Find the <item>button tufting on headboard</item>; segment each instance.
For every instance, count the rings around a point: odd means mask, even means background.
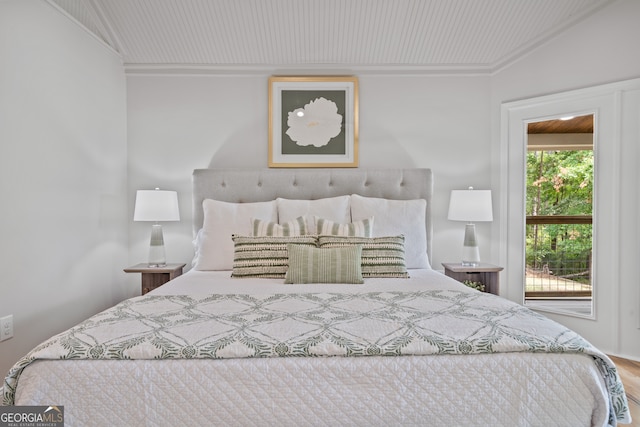
[[[334,169],[268,169],[258,170],[224,169],[198,169],[193,171],[193,230],[195,235],[202,225],[203,221],[202,201],[207,198],[235,203],[246,202],[260,202],[273,200],[279,197],[291,199],[317,199],[343,195],[358,194],[365,197],[378,197],[390,199],[416,199],[421,198],[427,200],[427,245],[430,252],[432,231],[430,212],[433,187],[433,177],[430,169],[391,169],[369,170],[356,168]]]

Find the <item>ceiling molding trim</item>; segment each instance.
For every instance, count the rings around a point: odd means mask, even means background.
[[[198,65],[178,64],[124,64],[125,74],[132,76],[172,76],[251,75],[275,74],[290,75],[344,74],[404,76],[435,76],[440,77],[449,76],[466,77],[489,76],[492,71],[490,67],[482,66],[458,66],[454,65],[430,66],[383,65],[318,64],[302,65],[293,64],[289,65]]]
[[[96,21],[101,25],[104,31],[104,36],[108,38],[108,43],[112,48],[118,52],[121,57],[125,56],[127,52],[108,19],[107,20],[106,15],[100,5],[96,0],[86,0],[86,4],[87,8],[93,16]]]
[[[495,62],[492,66],[492,75],[497,74],[515,64],[523,60],[541,48],[545,46],[559,36],[567,31],[572,27],[585,20],[599,11],[611,5],[615,0],[611,0],[600,4],[595,4],[576,15],[566,22],[566,24],[551,31],[546,32],[510,53],[509,55]]]
[[[52,7],[56,11],[68,19],[77,26],[89,35],[95,40],[103,47],[105,48],[111,53],[115,55],[122,60],[122,55],[112,46],[89,29],[82,23],[63,9],[52,0],[45,0],[45,3]]]

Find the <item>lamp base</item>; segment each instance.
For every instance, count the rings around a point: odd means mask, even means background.
[[[152,227],[150,241],[150,245],[148,263],[148,267],[162,267],[166,266],[166,258],[164,245],[162,225],[158,224],[154,224]]]
[[[474,267],[480,265],[480,257],[479,250],[475,233],[475,224],[470,223],[465,225],[465,234],[463,246],[462,261],[462,266],[472,266]]]

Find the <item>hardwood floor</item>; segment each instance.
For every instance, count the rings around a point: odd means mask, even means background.
[[[612,356],[610,356],[611,360],[615,363],[623,383],[628,400],[631,414],[633,420],[632,425],[635,426],[640,426],[640,362],[630,360]]]

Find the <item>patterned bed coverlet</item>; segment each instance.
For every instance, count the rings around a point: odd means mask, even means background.
[[[626,396],[616,369],[609,358],[576,333],[547,318],[509,301],[489,294],[451,290],[431,290],[414,292],[314,293],[258,295],[236,294],[143,296],[127,300],[42,343],[23,358],[13,367],[5,379],[3,404],[12,405],[21,372],[32,362],[39,359],[152,359],[280,357],[382,356],[503,353],[514,352],[583,353],[593,358],[604,379],[610,398],[610,425],[631,421]]]

